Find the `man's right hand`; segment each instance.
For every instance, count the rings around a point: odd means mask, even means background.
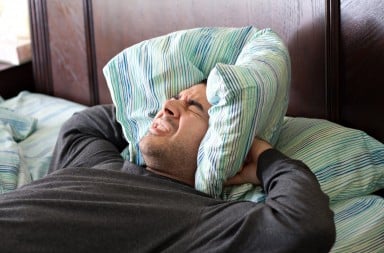
[[[260,185],[260,181],[257,175],[257,165],[259,156],[265,151],[273,147],[267,142],[263,140],[255,138],[250,150],[244,163],[242,168],[235,176],[228,179],[225,183],[226,186],[231,185],[238,185],[246,183],[251,183],[255,185]]]

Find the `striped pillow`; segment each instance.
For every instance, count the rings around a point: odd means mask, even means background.
[[[356,252],[384,252],[384,245],[383,241],[384,235],[384,199],[378,196],[366,196],[358,197],[335,203],[330,206],[335,214],[334,218],[336,227],[336,240],[334,245],[330,252],[333,253]]]
[[[196,179],[196,188],[218,198],[221,194],[223,180],[237,172],[256,133],[273,142],[277,139],[280,127],[287,104],[287,93],[290,76],[290,65],[288,53],[280,38],[269,29],[261,30],[251,27],[242,28],[197,28],[177,32],[142,42],[124,50],[112,59],[103,69],[116,109],[117,120],[121,123],[125,137],[129,143],[128,151],[123,152],[130,161],[140,165],[145,164],[138,147],[139,141],[146,133],[154,116],[160,109],[165,100],[196,83],[208,78],[207,89],[207,97],[213,105],[210,111],[210,127],[200,146]]]
[[[127,159],[136,164],[143,165],[144,161],[139,150],[139,141],[147,132],[153,118],[163,105],[164,101],[177,94],[181,91],[207,78],[209,73],[217,63],[234,64],[245,43],[248,39],[249,33],[256,29],[251,27],[242,28],[198,28],[180,31],[141,42],[124,50],[109,61],[103,70],[113,101],[116,107],[116,117],[122,126],[124,135],[129,144],[128,149],[124,153]]]
[[[276,148],[292,158],[301,160],[309,166],[316,176],[323,190],[330,198],[330,202],[335,202],[372,193],[380,189],[384,188],[384,144],[383,144],[359,130],[344,127],[340,125],[321,119],[297,118],[291,118],[287,117],[283,126]]]
[[[217,64],[208,77],[207,88],[207,97],[212,106],[209,111],[210,117],[209,128],[200,146],[198,157],[198,166],[195,179],[195,188],[216,197],[234,199],[233,195],[248,191],[252,185],[245,185],[227,188],[222,192],[223,182],[229,177],[233,176],[239,171],[253,140],[256,135],[272,144],[276,143],[288,104],[288,95],[290,76],[290,61],[287,49],[279,37],[269,29],[265,29],[253,33],[248,42],[243,49],[234,65]]]

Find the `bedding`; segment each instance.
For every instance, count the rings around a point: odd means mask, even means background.
[[[42,177],[47,174],[48,169],[56,139],[60,128],[63,122],[69,118],[75,112],[84,109],[86,106],[66,100],[45,95],[24,91],[14,98],[0,101],[0,140],[2,144],[0,148],[0,193],[8,192],[27,183]]]
[[[30,182],[30,177],[29,179],[26,166],[18,146],[18,142],[25,140],[36,128],[37,122],[36,118],[21,115],[9,109],[0,107],[0,144],[1,142],[0,151],[0,193],[11,191],[24,184]]]
[[[282,133],[276,147],[285,154],[295,159],[299,159],[305,162],[311,169],[317,177],[322,189],[330,198],[331,203],[355,197],[367,195],[384,188],[384,144],[371,137],[362,131],[345,127],[329,121],[320,119],[298,118],[291,118],[287,117],[284,124]]]
[[[335,214],[334,218],[336,226],[336,241],[331,251],[332,253],[361,252],[379,253],[384,252],[384,245],[383,241],[384,237],[384,199],[375,195],[368,195],[366,196],[356,197],[334,203],[330,206]]]

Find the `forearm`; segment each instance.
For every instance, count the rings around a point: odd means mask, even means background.
[[[114,163],[118,165],[124,163],[120,154],[127,144],[123,137],[121,128],[115,117],[114,107],[111,105],[103,105],[89,108],[81,112],[74,114],[62,127],[54,150],[50,168],[50,172],[59,169],[67,167],[92,167],[103,164]]]
[[[322,192],[316,178],[306,165],[299,161],[290,159],[279,152],[275,150],[266,150],[260,157],[258,163],[258,176],[267,195],[265,203],[262,209],[266,224],[265,224],[268,235],[271,239],[275,237],[277,241],[281,243],[281,247],[289,251],[290,247],[297,252],[324,252],[329,251],[335,239],[335,229],[333,219],[333,214],[329,207],[328,197]]]

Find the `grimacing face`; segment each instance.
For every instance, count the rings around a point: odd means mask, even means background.
[[[197,167],[197,155],[199,146],[203,138],[207,131],[209,118],[208,110],[211,106],[207,100],[206,95],[206,85],[202,83],[193,86],[181,92],[176,96],[166,101],[163,106],[154,119],[147,135],[140,140],[139,146],[147,166],[147,169],[156,173],[162,175],[181,181],[190,185],[194,185],[195,172]]]

